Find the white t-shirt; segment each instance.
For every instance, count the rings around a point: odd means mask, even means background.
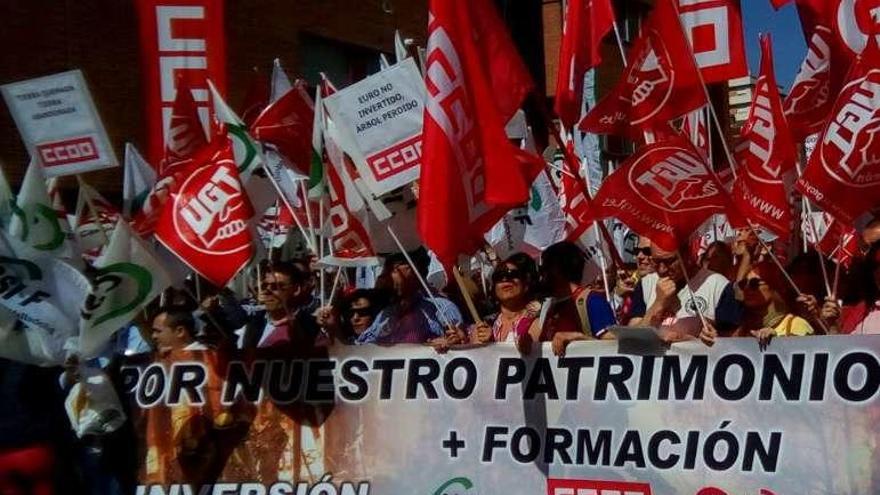
[[[724,276],[702,267],[690,279],[690,284],[680,290],[677,294],[680,302],[680,308],[675,316],[676,320],[687,318],[698,318],[697,307],[704,317],[714,321],[718,319],[716,313],[725,291],[732,283]],[[654,272],[641,279],[642,293],[645,303],[645,309],[650,308],[656,299],[656,287],[660,277]]]

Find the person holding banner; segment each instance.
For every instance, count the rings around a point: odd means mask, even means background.
[[[737,282],[743,294],[743,304],[744,308],[741,328],[736,332],[740,336],[753,336],[757,338],[762,349],[766,347],[774,336],[803,336],[815,334],[811,325],[804,319],[788,311],[791,306],[783,295],[789,293],[784,276],[776,265],[766,260],[754,266],[744,279]]]
[[[357,344],[377,343],[382,344],[415,343],[427,343],[433,339],[445,339],[444,335],[449,326],[460,329],[463,319],[458,307],[448,299],[436,295],[426,294],[419,281],[419,275],[423,278],[427,276],[430,260],[428,253],[423,248],[408,254],[414,263],[409,263],[403,253],[395,253],[386,258],[381,278],[391,281],[393,303],[380,311],[371,325],[356,340]]]
[[[731,335],[740,325],[742,310],[740,302],[736,300],[731,282],[724,276],[699,266],[695,263],[686,244],[676,252],[669,252],[654,245],[652,257],[657,271],[640,280],[633,302],[633,318],[628,325],[658,327],[670,342],[696,338],[705,332],[707,341],[713,341],[716,331],[723,335]],[[647,295],[647,299],[642,299],[642,294]]]

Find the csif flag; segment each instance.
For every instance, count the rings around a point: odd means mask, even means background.
[[[170,277],[147,245],[132,232],[124,220],[119,220],[116,224],[104,253],[94,264],[96,271],[91,292],[85,300],[81,311],[79,344],[82,357],[87,358],[95,357],[114,333],[136,317],[139,312],[166,288],[172,285]]]
[[[60,215],[56,210],[48,191],[46,182],[40,165],[32,160],[27,170],[17,197],[17,202],[12,208],[12,217],[9,223],[9,232],[35,250],[46,254],[73,260],[77,258],[76,247],[68,240],[67,233],[70,229],[64,214]]]
[[[452,263],[458,254],[472,251],[478,247],[484,234],[511,208],[528,202],[531,182],[544,166],[542,159],[511,144],[505,132],[505,127],[534,85],[491,0],[432,0],[429,7],[428,44],[425,73],[427,94],[423,136],[424,149],[420,180],[420,195],[417,213],[419,232],[426,245],[445,263]]]
[[[601,61],[601,45],[603,37],[611,30],[615,21],[613,7],[610,0],[569,0],[566,9],[562,40],[560,44],[559,62],[554,107],[556,114],[567,128],[574,126],[578,121],[581,115],[584,76],[587,71],[599,65]]]
[[[876,40],[872,38],[867,47],[857,58],[847,77],[847,81],[837,98],[829,119],[803,174],[797,183],[797,189],[822,209],[844,223],[852,224],[857,217],[880,203],[880,139],[880,62],[880,49]]]
[[[125,150],[123,187],[123,213],[127,218],[131,218],[136,214],[141,211],[157,179],[154,169],[150,166],[138,151],[132,143],[126,143]]]
[[[261,155],[255,142],[250,135],[244,122],[226,103],[213,83],[209,79],[208,83],[211,93],[215,118],[221,125],[225,126],[226,132],[233,144],[233,151],[241,180],[246,182],[248,178],[261,163]]]
[[[754,222],[782,237],[787,237],[791,234],[792,210],[785,184],[789,184],[798,156],[783,113],[782,103],[773,68],[772,46],[770,35],[761,35],[762,56],[759,76],[755,84],[753,98],[747,119],[741,131],[741,141],[737,154],[740,172],[734,186],[732,195],[740,206],[741,213]]]
[[[84,259],[90,262],[95,260],[106,246],[109,237],[108,233],[112,232],[119,218],[119,214],[115,207],[96,190],[82,180],[79,186],[79,194],[75,216],[75,230]]]
[[[668,129],[670,121],[707,104],[704,89],[687,40],[682,31],[672,0],[657,0],[653,11],[643,25],[641,36],[636,40],[628,56],[629,64],[616,86],[577,124],[582,131],[595,133],[634,137],[645,131]]]
[[[606,179],[592,203],[599,218],[615,217],[665,250],[673,251],[712,214],[729,212],[734,209],[729,197],[703,158],[684,137],[673,137],[643,147]]]
[[[162,209],[155,233],[157,239],[187,265],[218,287],[225,286],[232,277],[248,263],[254,250],[248,221],[253,215],[252,207],[240,181],[230,140],[218,137],[212,144],[204,148],[190,160],[180,165],[183,174],[169,192],[169,196]]]

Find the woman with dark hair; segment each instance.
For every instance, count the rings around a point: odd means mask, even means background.
[[[342,334],[339,338],[345,343],[353,343],[373,322],[377,314],[384,308],[387,297],[383,297],[382,291],[375,289],[365,289],[361,288],[354,291],[347,297],[343,305],[342,314],[344,319],[341,326]]]
[[[857,304],[840,309],[835,300],[827,300],[820,313],[830,320],[830,325],[843,334],[880,334],[880,242],[875,242],[870,248],[866,254],[861,272],[862,279],[860,283],[861,295]]]
[[[784,276],[776,265],[766,260],[754,265],[738,284],[742,292],[744,309],[741,326],[737,332],[739,336],[753,336],[759,340],[760,345],[765,346],[774,336],[805,336],[814,334],[812,326],[804,319],[788,311],[791,306],[788,296],[787,285]]]
[[[498,312],[488,318],[484,322],[473,325],[470,330],[469,339],[471,343],[484,344],[491,342],[514,342],[522,352],[527,352],[531,342],[539,339],[541,330],[538,320],[541,304],[534,298],[538,280],[538,273],[535,261],[525,253],[517,253],[500,262],[492,274],[492,294],[498,305]]]

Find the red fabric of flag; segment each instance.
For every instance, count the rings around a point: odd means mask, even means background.
[[[682,31],[680,21],[670,0],[658,0],[653,11],[643,26],[643,33],[636,41],[628,56],[629,65],[617,85],[579,122],[579,128],[587,132],[631,137],[652,129],[668,127],[669,122],[706,104],[705,93],[687,40]]]
[[[578,174],[580,167],[578,163],[570,163],[568,159],[564,159],[558,196],[560,207],[566,219],[566,239],[573,242],[578,240],[588,228],[592,226],[594,220],[592,213],[591,202],[584,181]],[[568,151],[566,157],[576,161],[572,140],[567,143]]]
[[[773,68],[772,45],[770,35],[762,35],[761,40],[762,57],[759,76],[755,85],[754,94],[747,120],[741,131],[741,141],[737,154],[740,173],[734,185],[733,196],[740,206],[740,211],[749,219],[783,237],[789,237],[793,218],[790,203],[784,181],[795,169],[797,153],[783,114],[782,104]]]
[[[482,235],[512,207],[527,202],[531,182],[544,166],[543,159],[516,147],[505,135],[505,126],[534,85],[492,3],[488,0],[434,0],[430,2],[429,37],[425,71],[427,94],[423,139],[424,147],[418,211],[419,231],[426,244],[443,262],[452,262],[457,254],[471,251],[481,244]]]
[[[306,92],[302,81],[297,81],[294,87],[275,102],[264,109],[251,126],[251,133],[258,140],[275,146],[278,150],[293,166],[300,174],[308,176],[310,171],[312,147],[312,130],[314,118],[314,105],[310,97]]]
[[[676,137],[643,147],[605,180],[593,202],[597,217],[604,218],[615,217],[638,233],[647,237],[664,250],[674,250],[711,215],[717,213],[730,213],[734,208],[730,199],[705,161],[687,140],[681,137]]]
[[[601,63],[601,45],[603,37],[612,29],[614,21],[613,7],[610,0],[570,0],[566,9],[563,36],[561,41],[554,107],[556,114],[567,128],[574,126],[580,118],[583,92],[583,81],[585,72]]]
[[[160,175],[168,174],[169,169],[193,156],[207,144],[206,134],[199,116],[198,108],[192,94],[191,89],[186,79],[178,78],[176,94],[170,120],[168,125],[164,159],[160,164]]]

